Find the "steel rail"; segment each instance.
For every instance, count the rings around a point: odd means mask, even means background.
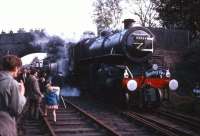
[[[41,108],[40,107],[39,111],[41,115],[43,120],[45,123],[45,124],[47,127],[49,131],[51,136],[57,136],[54,131],[47,118],[43,116],[42,117],[42,113],[43,113]]]
[[[199,129],[200,127],[200,119],[184,115],[180,114],[181,113],[176,113],[169,111],[164,110],[160,110],[159,109],[158,114],[160,114],[164,116],[170,117],[170,118],[178,120],[188,124],[193,127],[195,127]]]
[[[120,136],[122,135],[118,133],[113,129],[109,127],[109,126],[105,124],[101,121],[97,119],[97,118],[85,111],[74,104],[69,101],[65,99],[65,101],[66,103],[74,108],[85,115],[87,117],[94,121],[94,122],[98,124],[106,130],[113,136]]]
[[[167,136],[179,136],[177,134],[168,130],[167,130],[164,128],[149,121],[134,114],[132,114],[128,112],[122,112],[124,113],[120,113],[125,116],[126,116],[131,119],[133,120],[133,119],[137,121],[142,123],[148,127],[149,127]]]

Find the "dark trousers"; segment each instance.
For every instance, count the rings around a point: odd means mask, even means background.
[[[40,104],[40,100],[36,99],[30,99],[29,102],[29,110],[28,108],[29,112],[29,117],[33,119],[39,119],[39,112]]]

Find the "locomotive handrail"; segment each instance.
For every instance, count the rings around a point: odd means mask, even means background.
[[[126,68],[129,73],[131,77],[132,79],[133,77],[133,75],[127,65]]]

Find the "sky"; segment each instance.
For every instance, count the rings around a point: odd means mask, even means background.
[[[92,31],[96,33],[96,26],[92,19],[93,8],[92,3],[93,5],[94,0],[0,0],[0,31],[8,32],[11,30],[15,32],[20,28],[24,28],[27,32],[31,29],[45,29],[46,32],[51,35],[58,35],[64,38],[68,38],[70,39],[74,37],[80,37],[84,31]],[[130,16],[127,12],[124,16],[124,18],[129,18]]]
[[[27,32],[31,29],[44,29],[50,34],[64,35],[70,37],[78,35],[83,32],[87,30],[94,31],[96,32],[96,27],[92,19],[92,10],[93,12],[92,4],[93,0],[0,0],[0,31],[8,32],[12,29],[15,33],[19,28],[24,28]]]
[[[33,59],[37,57],[39,60],[42,60],[47,57],[47,53],[31,53],[33,54],[29,54],[21,58],[22,64],[23,65],[30,64],[33,60]]]

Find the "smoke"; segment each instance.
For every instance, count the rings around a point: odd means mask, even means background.
[[[66,41],[57,36],[53,36],[53,38],[52,36],[47,44],[47,52],[55,57],[55,59],[59,59],[68,57],[66,55],[66,51],[64,50],[66,50],[65,46],[66,48],[65,44],[67,44],[64,42]]]
[[[32,46],[40,49],[41,51],[42,52],[47,53],[47,57],[51,58],[52,63],[55,63],[56,65],[56,72],[62,73],[64,77],[66,74],[66,72],[68,68],[67,63],[68,65],[68,47],[68,43],[74,42],[72,38],[71,40],[68,38],[64,39],[59,36],[55,35],[51,35],[51,36],[43,30],[36,30],[31,32],[32,36],[33,34],[33,40],[31,43]]]
[[[39,47],[43,53],[44,52],[47,53],[47,45],[51,38],[45,31],[34,30],[36,31],[32,31],[31,33],[33,37],[33,40],[30,44],[34,47]]]
[[[64,53],[64,49],[63,51],[64,46],[66,46],[66,44],[70,42],[74,42],[74,40],[73,39],[65,38],[60,37],[62,36],[54,35],[50,35],[44,30],[34,30],[33,32],[33,30],[29,33],[31,33],[33,37],[33,41],[30,42],[30,44],[34,47],[40,47],[41,51],[42,52],[43,52],[55,55],[61,57],[63,57]]]
[[[61,90],[61,94],[60,92],[61,96],[80,96],[80,90],[76,88],[68,86],[63,87]]]

